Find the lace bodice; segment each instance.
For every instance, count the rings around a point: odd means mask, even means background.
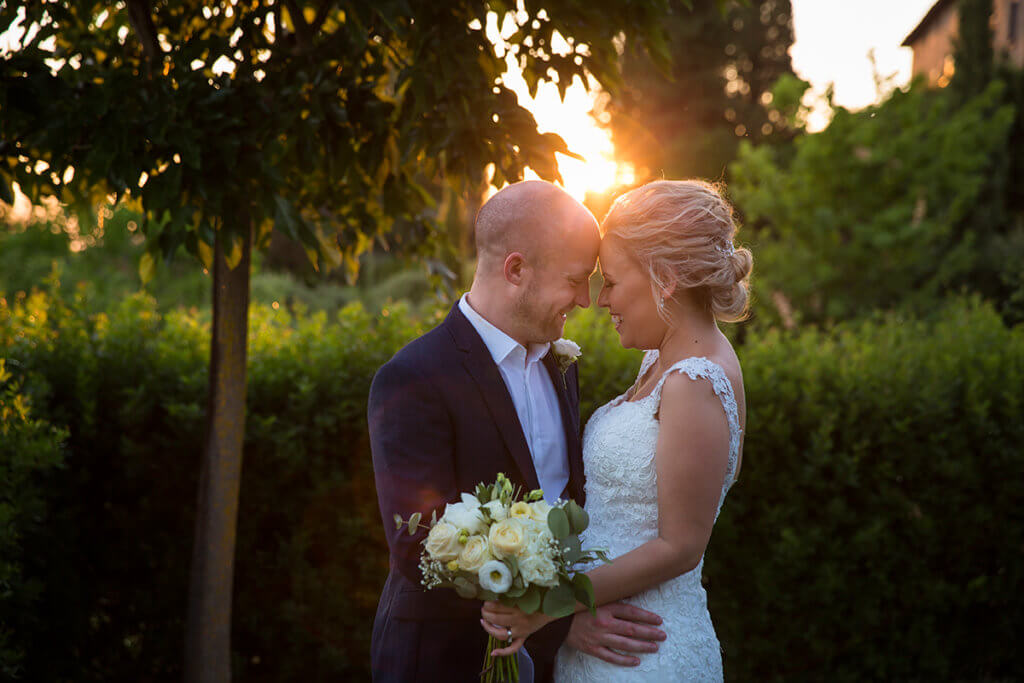
[[[583,535],[584,547],[606,546],[612,558],[620,556],[658,536],[657,486],[655,452],[660,424],[657,419],[663,386],[668,376],[677,371],[696,381],[709,381],[727,416],[730,435],[728,463],[715,518],[735,478],[741,440],[738,407],[731,383],[722,367],[704,357],[690,357],[675,364],[662,375],[651,394],[632,402],[627,391],[596,411],[585,428],[583,443],[587,504],[591,524]],[[626,601],[662,615],[668,638],[656,655],[642,655],[640,667],[623,669],[563,646],[559,654],[557,681],[682,680],[722,680],[720,650],[706,607],[706,595],[701,584],[702,558],[695,569]],[[657,359],[657,351],[647,352],[638,375],[637,385]]]

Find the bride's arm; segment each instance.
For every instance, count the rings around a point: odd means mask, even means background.
[[[596,604],[601,605],[637,594],[695,568],[703,554],[710,537],[717,507],[728,465],[729,427],[721,403],[706,380],[691,380],[685,375],[674,374],[665,380],[661,399],[659,436],[656,448],[656,460],[659,525],[658,536],[608,564],[599,566],[587,573],[593,584]],[[515,646],[496,651],[500,655],[514,652],[526,637],[553,619],[542,614],[528,615],[495,602],[487,602],[484,607],[482,624],[487,631],[502,639],[507,631],[490,627],[491,623],[511,626],[515,636]],[[586,610],[582,604],[577,604],[576,612]]]
[[[658,537],[587,573],[594,585],[596,603],[600,605],[636,594],[694,569],[703,555],[710,537],[728,465],[729,431],[727,419],[721,403],[706,379],[692,380],[683,374],[674,374],[665,380],[659,416],[660,428],[656,451],[658,514]]]

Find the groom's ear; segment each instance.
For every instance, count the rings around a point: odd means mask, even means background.
[[[518,286],[523,282],[526,265],[525,259],[521,253],[517,252],[513,252],[506,257],[504,264],[504,277],[510,283]]]

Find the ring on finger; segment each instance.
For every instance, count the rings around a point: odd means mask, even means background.
[[[506,643],[507,642],[511,642],[513,639],[512,635],[512,631],[510,627],[506,627],[507,635]]]

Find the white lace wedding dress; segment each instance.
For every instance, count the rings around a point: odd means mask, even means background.
[[[586,480],[586,506],[591,522],[582,539],[584,546],[606,546],[614,559],[658,536],[658,520],[655,451],[660,423],[655,419],[665,378],[672,372],[685,372],[694,381],[709,381],[726,412],[730,433],[728,466],[718,505],[718,511],[735,477],[741,432],[734,390],[723,369],[704,357],[690,357],[672,366],[660,379],[652,393],[634,402],[627,401],[625,393],[595,411],[584,431],[583,452]],[[638,667],[620,667],[563,645],[558,654],[555,673],[556,683],[585,683],[632,681],[723,681],[721,649],[709,615],[701,579],[703,557],[695,569],[624,601],[660,615],[668,639],[660,644],[659,652],[640,654]],[[657,351],[649,351],[644,357],[638,380],[657,359]]]

